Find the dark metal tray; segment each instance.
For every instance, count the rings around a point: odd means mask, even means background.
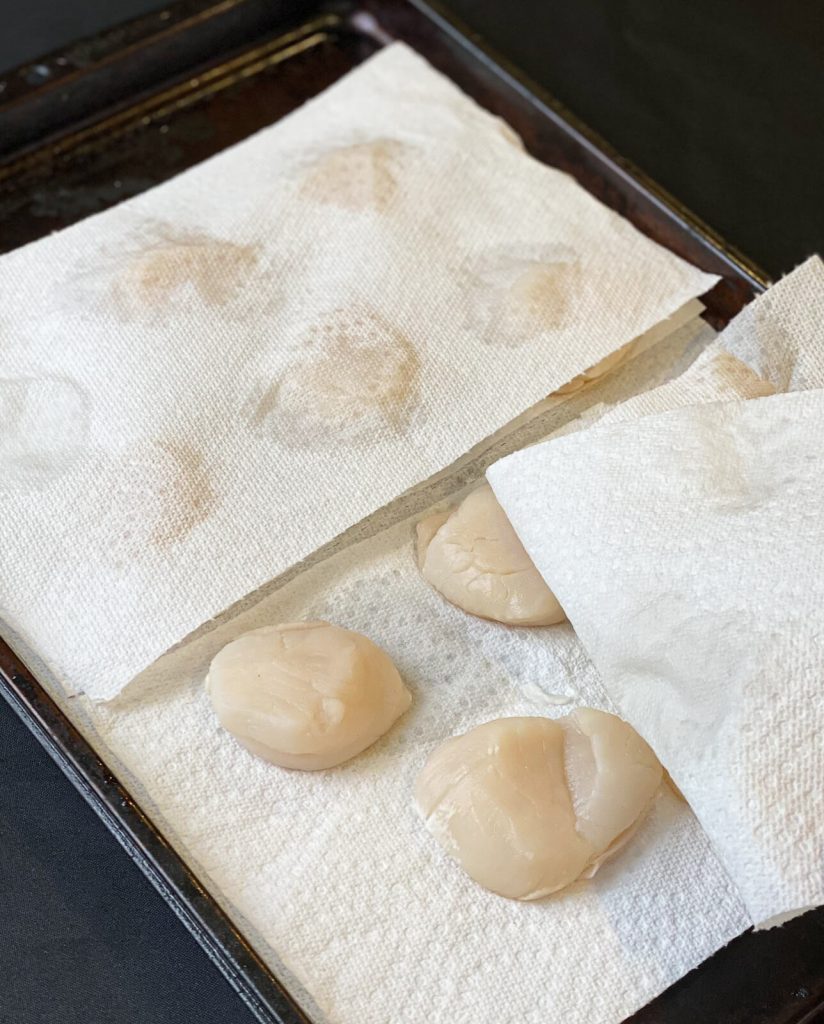
[[[720,327],[766,284],[764,275],[593,135],[567,111],[500,61],[439,10],[416,0],[366,0],[328,5],[308,0],[187,0],[13,71],[0,81],[0,251],[14,248],[144,190],[286,115],[392,39],[404,39],[484,106],[508,120],[535,156],[573,174],[587,189],[663,245],[724,279],[706,298],[708,319]],[[261,1022],[295,1024],[309,1020],[137,804],[8,646],[0,639],[0,691],[169,903]],[[824,1019],[824,912],[823,908],[774,931],[740,937],[631,1018],[637,1024],[807,1024]]]

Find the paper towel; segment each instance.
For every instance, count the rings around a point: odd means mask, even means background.
[[[820,256],[813,256],[772,287],[756,301],[745,307],[723,331],[723,347],[746,363],[761,376],[771,382],[777,391],[786,392],[824,386],[824,264]]]
[[[646,391],[642,391],[614,404],[598,403],[552,433],[553,438],[584,430],[596,423],[622,422],[684,406],[710,403],[724,399],[748,399],[767,396],[776,392],[774,385],[729,351],[725,334],[706,345],[685,372]]]
[[[563,605],[618,708],[655,749],[692,806],[756,925],[770,926],[824,902],[824,611],[824,501],[821,452],[824,441],[824,390],[687,407],[629,422],[610,422],[514,454],[491,467],[487,477],[533,559]],[[821,261],[811,261],[752,307],[721,336],[766,372],[793,365],[783,382],[795,386],[819,378],[824,339],[821,321],[810,323],[798,311],[786,318],[787,298],[822,274]],[[663,403],[639,397],[635,412],[655,412]],[[719,357],[708,351],[695,367]]]
[[[157,663],[154,676],[136,681],[111,703],[75,698],[69,704],[100,751],[264,956],[320,1024],[419,1024],[423,1020],[464,1024],[494,1021],[504,1024],[616,1024],[748,926],[743,905],[687,805],[666,788],[633,843],[593,879],[557,897],[529,905],[507,901],[478,887],[443,853],[418,816],[412,803],[413,781],[435,745],[451,735],[501,715],[563,715],[557,694],[596,707],[612,708],[569,626],[516,630],[473,618],[450,606],[420,578],[415,563],[411,520],[345,551],[308,571],[235,621]],[[365,633],[389,652],[413,694],[412,708],[376,746],[336,771],[287,773],[252,757],[218,726],[201,683],[211,654],[236,633],[268,622],[322,617]]]
[[[449,1019],[457,1024],[482,1021],[614,1024],[652,998],[751,923],[743,902],[689,808],[666,789],[641,834],[593,881],[535,906],[509,903],[474,886],[441,851],[411,810],[412,781],[433,747],[444,737],[503,714],[565,714],[559,700],[614,709],[614,704],[571,626],[519,631],[474,619],[449,606],[421,581],[414,566],[411,519],[321,561],[243,612],[159,661],[111,704],[82,698],[58,698],[263,955],[319,1021],[340,1024]],[[415,696],[412,709],[377,746],[339,770],[315,775],[288,774],[255,760],[218,729],[201,684],[209,658],[230,637],[268,621],[323,616],[368,633],[394,656]],[[686,329],[682,339],[658,347],[588,394],[595,414],[618,418],[721,397],[763,394],[771,386],[712,341],[708,331],[694,340]],[[560,411],[556,406],[498,444],[515,444],[535,430],[557,428]],[[648,392],[634,394],[692,359],[683,375]],[[581,394],[563,409],[580,411]]]
[[[151,667],[114,701],[104,704],[83,698],[57,697],[272,967],[321,1024],[379,1024],[430,1019],[465,1024],[494,1020],[507,1024],[561,1020],[576,1024],[617,1024],[749,925],[744,906],[688,806],[666,788],[639,836],[593,880],[537,905],[512,904],[474,886],[442,852],[412,810],[412,782],[431,751],[444,738],[500,715],[561,715],[574,703],[616,709],[570,625],[541,629],[511,629],[473,618],[448,605],[419,578],[413,555],[414,521],[429,511],[421,507],[418,514],[358,544],[351,543]],[[218,729],[201,683],[210,659],[234,635],[270,621],[323,616],[364,632],[390,651],[414,694],[413,708],[377,746],[339,770],[315,775],[285,773],[252,758]],[[695,355],[714,335],[685,328],[609,380],[528,422],[523,431],[557,428],[559,416],[586,401],[619,402],[693,359],[676,386],[682,401],[721,394],[732,374],[717,373],[710,358]],[[457,475],[453,486],[472,487],[487,455]],[[748,379],[757,392],[764,384],[750,372]],[[519,443],[515,433],[498,445]]]
[[[403,45],[392,45],[282,122],[145,194],[0,260],[0,489],[0,608],[9,628],[72,689],[107,698],[191,631],[389,500],[440,470],[556,388],[671,314],[715,281],[648,240],[564,175],[529,158],[511,132]]]

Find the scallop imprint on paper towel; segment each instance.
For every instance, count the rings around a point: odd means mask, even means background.
[[[303,338],[303,353],[254,400],[250,424],[257,433],[270,436],[289,446],[306,448],[342,443],[373,444],[388,433],[398,435],[403,432],[417,403],[420,362],[416,349],[405,333],[368,306],[356,306],[333,311],[312,325]]]
[[[89,421],[88,399],[81,387],[70,379],[48,376],[36,377],[0,378],[0,491],[9,487],[43,487],[69,468],[81,451],[86,441]]]
[[[193,300],[210,307],[222,307],[229,303],[241,290],[258,264],[258,247],[253,244],[240,244],[203,235],[174,236],[163,230],[157,238],[127,257],[127,263],[114,282],[113,294],[117,308],[123,316],[132,317],[164,313],[181,301]]]
[[[566,327],[574,313],[576,296],[581,286],[582,275],[576,254],[569,246],[557,244],[542,246],[499,246],[481,255],[464,269],[464,290],[467,303],[467,327],[478,330],[486,343],[515,347],[525,344],[546,332],[552,332]]]
[[[716,383],[722,386],[724,390],[748,399],[776,394],[776,389],[770,381],[759,378],[749,366],[731,353],[721,350],[715,356],[710,364],[712,375]]]
[[[164,553],[187,536],[192,529],[207,518],[215,504],[215,493],[201,452],[187,442],[176,440],[140,441],[109,460],[98,479],[98,500],[94,507],[102,535],[99,555],[118,568],[157,552]]]
[[[300,194],[304,199],[353,211],[374,210],[383,213],[389,206],[397,194],[400,171],[408,147],[394,140],[378,139],[332,150],[319,158],[308,170],[301,185]]]

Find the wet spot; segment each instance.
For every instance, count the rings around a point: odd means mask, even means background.
[[[250,422],[253,427],[262,427],[275,410],[277,403],[278,383],[274,382],[265,389],[259,399],[253,402],[253,410],[250,418]]]
[[[186,442],[175,440],[154,440],[135,444],[112,459],[103,471],[98,481],[95,511],[103,540],[100,549],[105,560],[120,567],[142,558],[152,550],[166,552],[206,519],[215,505],[215,495],[201,451]]]
[[[206,237],[193,237],[179,239],[161,238],[129,257],[128,263],[114,283],[115,300],[122,313],[131,316],[164,312],[187,295],[210,307],[221,307],[230,302],[241,290],[257,267],[258,251],[255,245],[242,245]]]
[[[468,326],[478,330],[486,343],[510,347],[516,347],[530,342],[544,334],[554,332],[566,327],[572,318],[581,277],[579,262],[572,250],[564,245],[523,249],[503,247],[486,254],[467,270],[465,291],[468,305]]]
[[[264,433],[292,446],[307,447],[345,443],[373,444],[388,433],[398,435],[404,431],[417,401],[420,361],[414,346],[403,332],[369,307],[355,307],[335,311],[311,327],[303,339],[303,355],[256,398],[249,424],[259,433]]]
[[[501,300],[501,310],[505,317],[521,318],[528,322],[533,322],[540,327],[557,328],[567,319],[571,286],[575,279],[577,268],[574,263],[556,262],[531,266],[518,275],[505,291]]]
[[[708,364],[715,383],[720,386],[724,394],[748,399],[776,394],[774,385],[757,374],[745,363],[727,351],[719,351]]]
[[[398,190],[398,176],[407,146],[392,140],[380,139],[337,149],[325,154],[309,168],[300,189],[300,196],[311,201],[355,211],[372,210],[383,212],[390,206]]]
[[[748,469],[748,459],[741,454],[737,437],[733,434],[722,434],[717,437],[707,436],[701,488],[708,501],[727,510],[751,508],[770,500],[773,487],[782,486],[778,477],[768,486],[762,478],[753,478]],[[748,365],[723,349],[713,353],[693,376],[696,385],[703,388],[702,401],[717,401],[721,399],[752,399],[775,394],[774,386],[754,372]]]
[[[89,403],[84,391],[74,381],[56,377],[0,378],[0,490],[15,487],[43,488],[70,468],[86,443],[89,425]]]

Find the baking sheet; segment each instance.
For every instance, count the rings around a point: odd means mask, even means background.
[[[710,301],[710,315],[721,322],[745,300],[759,276],[755,269],[741,271],[738,257],[707,240],[685,212],[662,203],[655,191],[605,155],[545,101],[503,73],[455,30],[418,4],[386,2],[357,7],[319,26],[313,5],[292,5],[289,15],[304,14],[307,20],[282,37],[276,11],[252,46],[213,61],[203,77],[203,52],[186,46],[187,39],[203,39],[202,24],[178,20],[175,87],[156,73],[153,93],[123,111],[101,110],[93,131],[64,132],[30,153],[13,155],[0,170],[0,212],[4,217],[3,244],[10,248],[147,187],[286,112],[375,49],[384,34],[406,38],[484,104],[507,118],[537,155],[571,171],[593,191],[661,241],[710,270],[727,273],[727,282]],[[6,648],[0,657],[8,696],[124,841],[263,1020],[298,1020],[297,1011],[285,1001],[280,987],[226,921],[156,831]],[[820,960],[821,924],[804,918],[800,924],[763,937],[745,936],[639,1015],[637,1020],[677,1021],[707,1018],[732,1021],[752,1007],[750,1018],[789,1023],[809,1012],[824,992]],[[148,60],[160,50],[160,39],[148,31],[126,58],[111,41],[99,51],[125,82],[146,81]],[[223,13],[206,18],[218,35]],[[98,71],[92,61],[84,73],[90,82]],[[247,27],[253,37],[260,22],[250,18]],[[31,103],[45,104],[50,97],[31,95]],[[769,970],[752,969],[763,962]]]

